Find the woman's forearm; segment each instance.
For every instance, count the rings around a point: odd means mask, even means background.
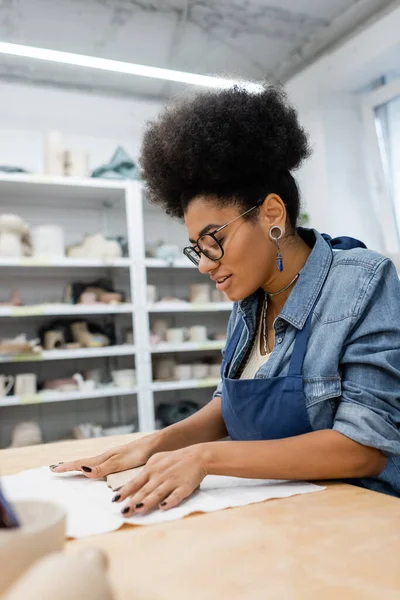
[[[249,478],[301,480],[332,479],[370,477],[376,476],[384,469],[387,459],[380,451],[360,444],[333,430],[322,430],[280,440],[214,443],[204,444],[201,449],[205,471],[209,474],[226,475]]]
[[[155,452],[174,450],[192,445],[209,442],[213,442],[221,439],[227,436],[227,431],[222,416],[220,397],[214,397],[209,403],[196,413],[186,419],[168,427],[154,434],[156,446]]]

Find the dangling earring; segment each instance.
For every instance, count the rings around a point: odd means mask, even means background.
[[[276,243],[277,251],[276,259],[277,267],[278,271],[281,272],[283,271],[283,258],[280,249],[279,241],[282,237],[283,235],[283,231],[281,227],[277,226],[273,226],[269,231],[269,235],[270,239]],[[274,230],[277,230],[277,235],[273,234]]]

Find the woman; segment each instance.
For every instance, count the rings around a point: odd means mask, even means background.
[[[221,382],[211,402],[196,414],[182,422],[101,455],[51,467],[56,472],[79,470],[94,478],[141,465],[146,465],[136,478],[117,492],[114,502],[128,501],[122,508],[123,515],[139,514],[157,508],[171,509],[192,493],[208,473],[241,477],[302,480],[341,479],[396,496],[400,496],[400,286],[396,271],[389,259],[366,249],[362,243],[345,237],[334,240],[315,231],[296,228],[300,205],[298,188],[291,173],[309,154],[308,140],[282,90],[267,86],[261,93],[253,94],[239,88],[201,94],[165,110],[157,121],[149,126],[144,138],[141,163],[150,198],[172,216],[185,219],[191,245],[183,251],[235,304],[229,323],[221,373]],[[232,441],[216,443],[229,434]]]

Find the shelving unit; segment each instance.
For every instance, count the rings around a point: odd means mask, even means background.
[[[20,307],[0,305],[1,333],[12,331],[14,336],[45,323],[45,319],[83,317],[91,319],[117,319],[120,328],[128,324],[134,333],[134,344],[119,343],[109,347],[43,351],[38,354],[0,356],[1,372],[15,374],[23,372],[50,373],[57,369],[57,377],[70,376],[75,372],[96,367],[103,369],[136,368],[137,385],[131,389],[110,387],[72,393],[44,392],[24,397],[10,396],[1,399],[0,435],[5,422],[16,420],[16,410],[42,412],[20,413],[19,420],[30,419],[54,419],[52,405],[67,406],[68,401],[76,401],[73,407],[82,407],[88,420],[91,407],[106,401],[108,414],[123,414],[130,411],[136,415],[139,431],[152,431],[155,427],[155,409],[157,402],[170,393],[179,394],[189,389],[197,396],[204,389],[201,402],[208,401],[210,392],[219,382],[214,379],[153,382],[153,360],[176,353],[180,356],[205,352],[216,357],[224,345],[223,341],[175,344],[161,343],[155,346],[150,344],[150,318],[164,315],[175,327],[182,319],[186,324],[215,323],[214,330],[221,326],[221,318],[228,320],[232,305],[228,302],[193,304],[186,302],[158,302],[149,306],[147,302],[146,284],[150,281],[162,282],[184,298],[191,282],[203,282],[194,265],[184,257],[169,261],[145,257],[145,246],[148,241],[157,242],[157,235],[166,242],[183,246],[187,244],[187,231],[156,208],[148,205],[140,182],[15,175],[0,175],[0,213],[20,214],[32,227],[47,222],[63,226],[67,245],[79,241],[84,233],[104,232],[113,235],[127,235],[129,256],[112,260],[44,257],[0,258],[0,273],[3,285],[2,303],[8,290],[24,286],[22,298],[27,304]],[[54,286],[61,286],[74,280],[92,281],[101,276],[106,276],[118,281],[118,286],[123,286],[129,301],[123,304],[69,305],[54,299]],[[98,415],[95,411],[92,418],[95,422]]]

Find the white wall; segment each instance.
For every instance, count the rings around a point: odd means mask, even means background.
[[[363,94],[358,91],[389,71],[393,62],[393,56],[399,56],[400,6],[358,33],[346,42],[291,79],[286,86],[291,99],[297,106],[301,123],[308,130],[314,150],[313,156],[298,173],[298,180],[301,188],[304,203],[311,217],[311,224],[318,229],[336,235],[343,234],[361,238],[371,248],[382,251],[383,247],[378,215],[374,212],[364,158],[364,134],[362,116],[362,106]]]
[[[43,172],[43,141],[45,132],[54,129],[64,133],[67,148],[83,148],[90,153],[90,169],[109,161],[117,145],[122,145],[133,157],[137,158],[144,124],[160,112],[161,104],[157,102],[138,99],[121,99],[97,96],[87,93],[8,83],[0,83],[0,164],[19,166],[34,172]]]

